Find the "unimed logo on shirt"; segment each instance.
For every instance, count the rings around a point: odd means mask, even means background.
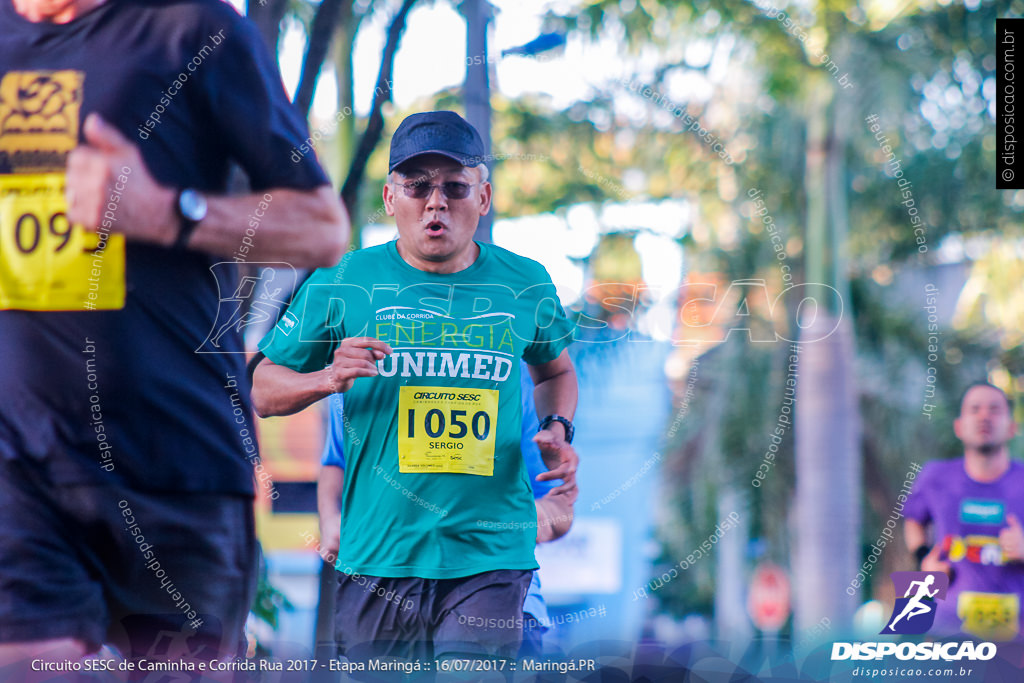
[[[287,335],[290,335],[293,330],[297,327],[298,323],[297,317],[289,311],[282,317],[281,324],[282,331]]]

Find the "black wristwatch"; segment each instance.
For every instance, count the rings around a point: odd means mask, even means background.
[[[205,196],[193,189],[183,189],[178,194],[176,202],[176,211],[180,221],[178,233],[172,247],[176,249],[185,249],[192,234],[199,223],[207,216],[208,205]]]
[[[564,417],[552,414],[546,417],[541,420],[538,431],[542,431],[548,427],[552,422],[559,422],[564,426],[565,432],[565,441],[570,444],[572,443],[574,435],[574,426],[572,421]]]

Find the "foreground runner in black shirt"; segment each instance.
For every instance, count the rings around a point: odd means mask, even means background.
[[[252,26],[224,2],[207,0],[0,0],[0,385],[4,393],[0,424],[0,678],[7,679],[12,661],[77,658],[109,641],[129,657],[206,659],[234,651],[249,605],[254,579],[251,453],[255,453],[241,339],[237,329],[221,336],[214,354],[202,347],[217,320],[219,300],[236,290],[234,267],[210,269],[219,261],[276,261],[299,267],[333,266],[347,245],[348,220],[313,157],[288,158],[308,133],[287,99],[275,64]],[[243,167],[256,194],[224,198],[231,160]]]

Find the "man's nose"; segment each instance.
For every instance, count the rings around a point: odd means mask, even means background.
[[[447,207],[447,199],[442,191],[442,186],[436,185],[431,187],[427,200],[426,208],[429,210],[445,210]]]

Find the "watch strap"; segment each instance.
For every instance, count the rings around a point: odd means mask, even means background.
[[[194,191],[187,188],[178,190],[175,201],[175,212],[179,219],[179,225],[178,232],[172,246],[173,249],[182,250],[187,249],[188,242],[200,221],[189,217],[185,214],[182,204],[182,196],[187,192]]]
[[[542,431],[552,424],[554,422],[558,422],[562,424],[565,430],[565,441],[570,444],[572,443],[574,435],[574,426],[572,421],[567,418],[557,415],[552,414],[542,419],[540,423],[538,431]]]
[[[182,250],[186,249],[189,240],[196,227],[198,226],[198,221],[191,220],[180,215],[180,223],[178,232],[172,248]]]

